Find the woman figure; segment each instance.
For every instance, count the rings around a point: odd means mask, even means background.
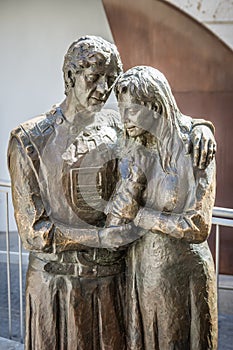
[[[128,350],[151,350],[155,349],[166,350],[204,350],[217,348],[217,318],[216,285],[213,260],[206,240],[210,232],[212,211],[215,197],[215,164],[212,160],[205,171],[193,166],[193,161],[187,151],[188,137],[192,124],[192,119],[180,113],[168,83],[163,74],[154,68],[142,66],[133,68],[122,75],[115,87],[121,113],[124,120],[127,145],[124,150],[120,167],[122,175],[107,210],[109,227],[131,222],[147,232],[129,248],[127,267],[127,296]]]

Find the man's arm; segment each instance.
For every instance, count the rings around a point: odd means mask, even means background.
[[[99,229],[94,227],[86,229],[67,227],[59,223],[54,223],[47,214],[41,196],[40,188],[37,177],[34,171],[30,156],[26,152],[26,147],[20,142],[20,138],[13,136],[9,142],[8,153],[8,164],[11,177],[12,187],[12,195],[17,226],[19,234],[22,240],[23,245],[27,250],[32,251],[48,253],[57,253],[69,250],[75,250],[80,249],[84,246],[96,247],[100,247]]]
[[[8,153],[8,161],[12,184],[12,195],[15,212],[15,217],[19,233],[25,248],[31,251],[48,252],[52,252],[52,243],[54,231],[54,226],[48,217],[41,198],[39,186],[34,172],[31,166],[29,158],[25,151],[25,150],[16,137],[12,137],[9,144]]]

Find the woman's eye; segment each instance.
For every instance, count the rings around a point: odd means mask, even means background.
[[[96,74],[90,74],[86,76],[86,80],[89,82],[95,82],[98,78],[99,76]]]
[[[128,107],[128,111],[130,114],[134,114],[140,111],[141,107],[142,106],[133,106],[129,108]]]

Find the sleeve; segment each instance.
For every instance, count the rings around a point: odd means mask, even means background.
[[[197,126],[205,126],[209,128],[213,134],[214,136],[215,132],[215,128],[213,124],[211,122],[204,119],[192,119],[192,129]]]
[[[132,162],[129,162],[128,159],[122,159],[119,165],[120,175],[120,179],[118,183],[110,201],[105,211],[107,215],[106,226],[114,226],[123,224],[133,220],[138,212],[140,205],[140,200],[142,193],[145,188],[146,184],[146,178],[144,174],[138,166]]]
[[[47,215],[41,198],[39,185],[31,165],[30,159],[20,141],[15,136],[10,139],[8,150],[8,163],[12,186],[12,195],[16,221],[19,233],[25,248],[31,251],[48,252],[52,252],[52,242],[54,231],[54,226]]]
[[[129,158],[122,158],[118,165],[119,173],[120,178],[118,182],[115,190],[105,210],[107,215],[105,228],[101,229],[99,233],[101,247],[111,249],[118,249],[119,247],[127,245],[138,239],[146,233],[146,231],[134,225],[133,220],[137,214],[140,207],[141,197],[146,185],[146,178],[143,172],[132,159],[129,162]]]
[[[134,220],[134,224],[139,227],[156,232],[158,231],[178,239],[183,239],[191,243],[200,243],[206,240],[210,232],[212,212],[215,198],[215,164],[213,160],[205,171],[196,171],[196,193],[195,204],[193,208],[188,208],[184,213],[173,213],[161,212],[148,208],[140,208]]]

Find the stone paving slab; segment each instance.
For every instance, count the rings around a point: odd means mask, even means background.
[[[0,349],[3,350],[24,350],[24,345],[20,343],[10,340],[3,338],[0,337]]]

